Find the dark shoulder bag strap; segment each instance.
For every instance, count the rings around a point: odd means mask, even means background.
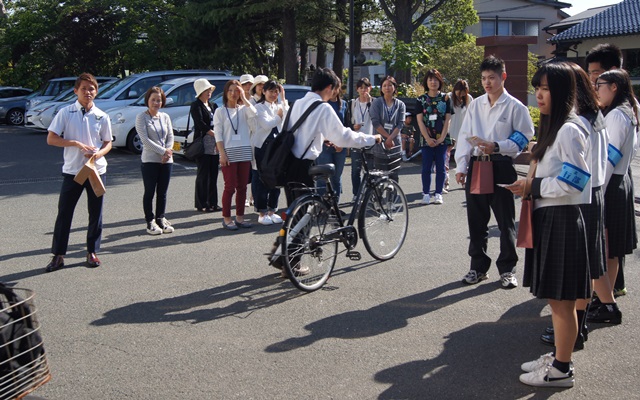
[[[316,101],[308,108],[294,125],[292,128],[291,132],[293,133],[306,119],[312,111],[316,109],[319,105],[323,103],[323,101]],[[314,139],[315,140],[315,136],[309,144],[300,158],[303,159],[313,143]]]

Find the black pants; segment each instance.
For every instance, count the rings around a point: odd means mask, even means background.
[[[466,181],[465,189],[470,240],[468,255],[472,258],[470,269],[480,273],[487,273],[491,264],[491,259],[487,254],[487,248],[489,233],[488,225],[492,210],[497,222],[500,233],[500,253],[496,262],[500,274],[514,271],[518,260],[515,243],[516,236],[515,225],[515,209],[513,193],[496,185],[498,183],[513,183],[517,178],[517,174],[510,158],[506,160],[493,160],[494,184],[494,193],[479,195],[470,193],[470,185],[473,174],[473,158],[471,159]]]
[[[295,199],[305,192],[297,189],[304,187],[299,184],[305,185],[310,188],[314,186],[313,180],[308,173],[309,168],[313,165],[313,160],[306,160],[308,159],[301,160],[291,156],[291,161],[287,173],[287,180],[288,184],[285,188],[285,193],[288,207],[292,204]]]
[[[155,218],[159,219],[165,216],[167,193],[171,175],[173,163],[142,163],[141,168],[144,187],[143,204],[143,209],[145,216],[145,221],[148,222],[154,220],[153,205],[153,200],[155,194],[156,196],[156,209]]]
[[[196,159],[197,170],[195,188],[195,208],[200,209],[218,206],[218,199],[217,184],[219,168],[219,155],[202,155]]]
[[[59,198],[58,209],[58,213],[55,224],[52,245],[52,254],[57,255],[66,255],[73,216],[77,203],[81,196],[83,191],[87,191],[87,201],[89,217],[86,240],[87,248],[87,252],[92,253],[98,252],[100,248],[102,228],[102,216],[103,196],[97,197],[94,192],[88,179],[81,185],[74,181],[74,175],[67,174],[63,174],[63,181]],[[100,176],[102,180],[106,185],[106,173]]]

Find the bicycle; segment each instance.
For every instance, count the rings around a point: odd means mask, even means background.
[[[336,172],[332,164],[312,166],[308,171],[315,183],[320,179],[326,180],[326,191],[323,195],[313,188],[301,187],[305,194],[295,200],[284,215],[284,222],[279,234],[284,269],[291,281],[298,289],[308,292],[315,291],[324,285],[332,273],[338,254],[346,251],[346,256],[352,260],[361,260],[361,254],[355,250],[358,240],[358,232],[370,256],[382,261],[391,259],[398,253],[404,242],[408,226],[408,210],[406,197],[398,183],[389,177],[390,173],[399,168],[399,159],[394,162],[398,164],[385,171],[379,170],[370,170],[366,156],[363,160],[364,175],[351,211],[346,222],[338,205],[338,198],[328,178]],[[344,245],[345,250],[338,251],[339,242]],[[353,226],[357,216],[358,222],[358,230]]]

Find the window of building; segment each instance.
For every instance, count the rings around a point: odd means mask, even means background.
[[[640,76],[640,49],[628,49],[624,51],[623,67],[628,71],[631,76],[636,77]]]
[[[509,20],[498,20],[498,36],[509,36],[513,35],[518,36],[539,36],[539,21]],[[481,26],[482,30],[481,34],[483,37],[488,36],[495,36],[495,26],[496,22],[495,19],[490,20],[481,20]]]

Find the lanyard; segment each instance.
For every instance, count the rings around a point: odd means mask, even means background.
[[[230,115],[228,107],[225,107],[225,109],[233,131],[234,131],[234,134],[238,134],[239,122],[239,111],[240,110],[236,109],[236,126],[234,126],[233,122]]]
[[[150,116],[151,125],[152,125],[160,143],[162,147],[165,147],[164,134],[164,130],[161,119],[159,117],[158,119],[160,126],[160,131],[163,133],[158,132],[157,127],[156,129],[155,123],[152,116],[148,115]]]
[[[388,122],[391,123],[393,122],[393,118],[395,115],[397,111],[397,106],[394,98],[394,103],[390,110],[388,106],[387,108],[386,100],[385,102],[383,98],[384,104],[384,106]]]
[[[357,106],[362,118],[361,123],[364,124],[365,120],[365,116],[368,111],[368,107],[366,106],[364,107],[364,111],[360,105],[361,103],[358,99],[357,101]]]

